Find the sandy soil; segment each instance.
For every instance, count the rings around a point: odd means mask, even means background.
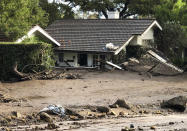
[[[159,104],[162,100],[166,100],[176,96],[182,95],[187,96],[187,75],[186,73],[182,75],[169,77],[165,76],[154,76],[150,79],[147,75],[139,75],[134,72],[121,71],[105,72],[98,72],[79,71],[82,75],[82,79],[70,80],[62,79],[64,80],[36,80],[14,83],[0,83],[0,93],[8,95],[17,99],[27,99],[27,102],[22,102],[21,104],[17,105],[10,103],[0,103],[0,114],[4,114],[8,113],[12,111],[18,111],[24,114],[32,112],[37,112],[45,107],[50,104],[59,104],[65,107],[69,106],[98,105],[104,105],[106,106],[115,102],[116,99],[121,98],[126,100],[134,105],[145,104]],[[117,127],[121,127],[123,125],[128,124],[134,121],[138,121],[138,118],[134,119],[128,119],[128,123],[123,119]],[[187,129],[187,121],[186,117],[183,121],[183,117],[175,116],[179,118],[178,122],[184,121]],[[112,125],[110,119],[108,124],[104,123],[104,127],[111,127]],[[142,121],[147,122],[155,117],[150,116],[146,118],[148,119]],[[166,117],[162,119],[170,120],[172,118]],[[85,128],[85,130],[91,130],[91,128]],[[101,130],[105,130],[102,125]],[[96,130],[100,130],[99,124],[98,126],[99,128]],[[158,118],[155,122],[160,120]],[[142,120],[138,123],[141,124]],[[114,129],[109,130],[115,130],[119,128]],[[95,127],[95,124],[92,125]],[[155,123],[151,123],[154,125]]]

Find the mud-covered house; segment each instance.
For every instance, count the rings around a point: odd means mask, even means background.
[[[101,65],[102,61],[111,60],[111,56],[119,54],[122,50],[126,50],[126,46],[134,46],[138,45],[140,46],[149,47],[150,43],[154,42],[154,30],[157,29],[163,30],[155,19],[123,19],[125,20],[116,19],[114,13],[108,16],[112,19],[99,19],[93,20],[85,19],[75,20],[57,20],[46,28],[45,30],[38,26],[33,27],[26,35],[16,41],[18,43],[24,40],[29,37],[38,36],[42,37],[42,39],[50,43],[54,44],[55,53],[57,57],[56,58],[56,66],[65,67],[63,66],[72,67],[96,67]]]

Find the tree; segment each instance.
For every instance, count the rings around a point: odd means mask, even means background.
[[[179,64],[180,63],[176,63],[176,59],[178,61],[182,60],[181,59],[182,54],[181,53],[183,49],[183,47],[187,46],[187,40],[186,38],[184,29],[183,28],[182,29],[180,24],[172,23],[165,23],[163,26],[163,31],[159,32],[157,32],[155,36],[156,36],[156,43],[158,47],[158,50],[162,51],[165,55],[169,57],[175,64]]]
[[[106,17],[104,18],[108,19],[108,16],[107,11],[116,11],[118,10],[120,12],[119,17],[121,19],[123,19],[133,15],[140,14],[144,15],[151,14],[152,14],[154,9],[153,6],[159,4],[160,2],[160,0],[65,0],[65,2],[69,2],[69,6],[70,5],[73,7],[80,6],[80,9],[84,11],[94,11],[99,13],[100,15],[101,13]]]
[[[187,20],[186,22],[187,14],[187,5],[185,1],[181,0],[162,0],[160,4],[155,7],[154,15],[161,24],[163,24],[167,22],[173,22],[178,23],[182,25],[187,25]]]
[[[13,40],[15,40],[20,37],[24,35],[32,26],[37,24],[43,27],[44,27],[47,25],[48,19],[48,14],[43,11],[41,7],[39,5],[39,0],[15,0],[9,1],[5,0],[1,0],[0,3],[0,26],[1,32],[2,32],[8,37]]]
[[[52,23],[57,19],[60,19],[62,14],[61,8],[60,8],[58,3],[53,2],[51,3],[48,2],[48,0],[40,0],[40,2],[39,3],[43,10],[45,10],[46,13],[48,13],[48,21],[49,19],[48,25]]]

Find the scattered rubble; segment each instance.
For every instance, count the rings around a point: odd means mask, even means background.
[[[176,111],[183,112],[184,112],[186,108],[187,98],[184,96],[178,96],[180,97],[175,97],[169,100],[165,101],[164,100],[161,104],[161,108],[170,108]]]
[[[40,112],[42,113],[39,113],[40,117],[40,119],[46,121],[44,122],[49,122],[49,123],[53,122],[53,120],[51,116],[44,112]]]
[[[22,117],[21,113],[17,112],[18,111],[13,111],[12,114],[14,116],[17,118],[22,118]]]
[[[47,127],[45,128],[48,129],[56,129],[60,127],[53,123],[48,123]]]
[[[3,94],[0,94],[0,102],[5,103],[13,102],[17,102],[19,101],[15,99]]]

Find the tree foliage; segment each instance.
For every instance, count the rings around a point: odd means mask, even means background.
[[[155,5],[159,4],[159,0],[65,0],[65,1],[70,3],[72,7],[80,6],[80,9],[84,11],[94,11],[99,13],[100,14],[102,13],[105,17],[107,20],[108,16],[107,11],[117,11],[117,9],[120,13],[119,16],[120,19],[128,18],[126,17],[137,14],[147,15],[148,14],[152,14],[153,12],[153,5]]]
[[[183,28],[181,28],[180,24],[172,23],[167,23],[163,25],[163,31],[162,31],[157,34],[156,35],[156,42],[159,50],[161,51],[167,56],[174,62],[177,60],[181,59],[182,54],[181,54],[184,47],[187,47],[187,40],[185,34],[185,32]],[[180,63],[175,63],[178,64]]]
[[[5,0],[0,0],[0,26],[1,32],[2,32],[8,37],[13,40],[14,40],[25,34],[32,26],[37,24],[43,27],[44,27],[47,25],[48,19],[48,15],[42,9],[39,5],[39,0],[13,0],[9,1]]]
[[[54,22],[55,20],[63,18],[64,19],[74,19],[74,12],[72,11],[72,7],[68,5],[62,3],[58,3],[54,1],[50,3],[49,2],[48,0],[40,0],[40,5],[42,8],[42,9],[46,11],[46,14],[47,12],[49,16],[48,18],[49,20],[48,25]]]

